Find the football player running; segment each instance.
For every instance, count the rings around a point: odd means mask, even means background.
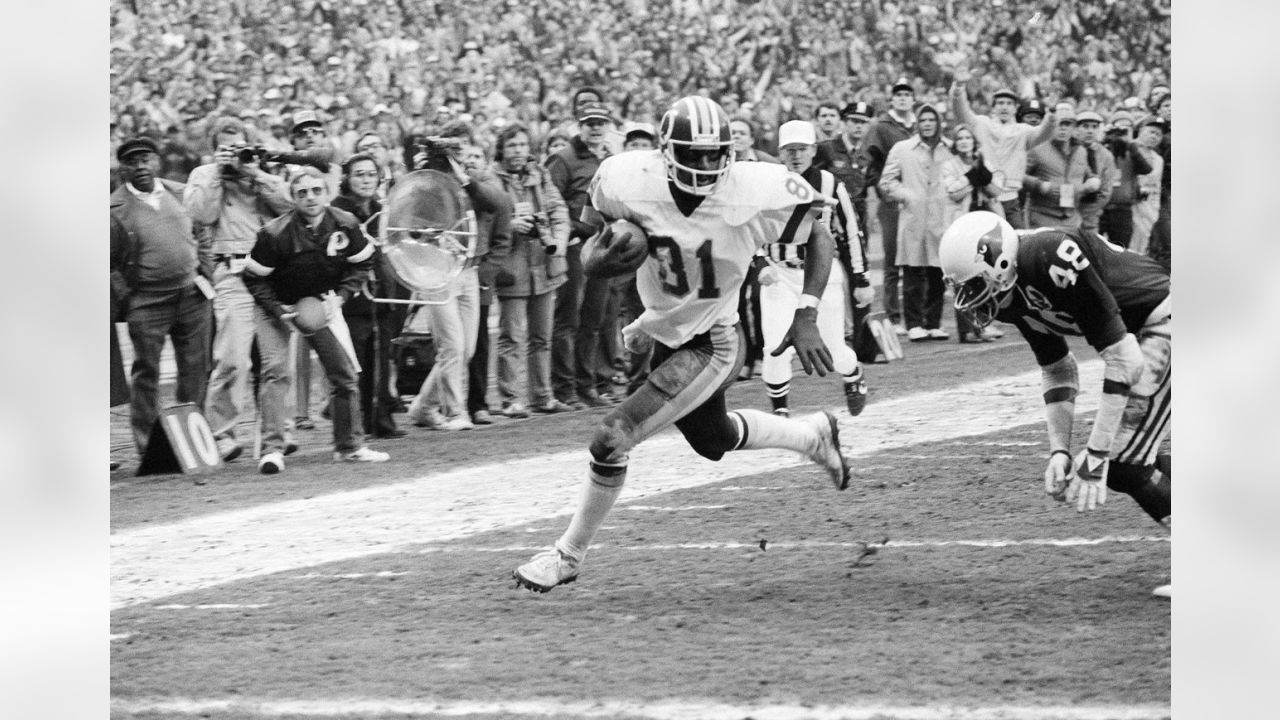
[[[622,331],[628,350],[641,352],[652,343],[651,372],[644,386],[607,414],[595,430],[589,449],[591,458],[576,513],[555,545],[512,571],[518,585],[541,593],[576,579],[589,546],[620,493],[627,475],[629,451],[643,440],[674,424],[697,453],[714,461],[733,449],[780,448],[799,452],[824,468],[837,489],[848,487],[850,466],[840,450],[836,417],[824,411],[796,420],[749,409],[726,411],[725,392],[739,374],[746,350],[737,316],[739,289],[754,254],[765,244],[795,235],[808,238],[803,294],[788,330],[773,355],[793,347],[806,373],[824,375],[835,367],[816,326],[817,306],[830,274],[834,244],[830,234],[810,211],[818,196],[804,179],[773,163],[734,163],[728,116],[718,104],[697,95],[676,101],[660,120],[658,149],[613,155],[599,165],[582,218],[602,228],[583,248],[584,273],[605,278],[635,270],[644,313]],[[611,222],[624,219],[644,229],[648,244],[614,232]]]
[[[1050,451],[1044,475],[1044,491],[1056,499],[1075,503],[1077,511],[1092,510],[1106,502],[1108,488],[1130,495],[1153,519],[1168,527],[1171,507],[1169,456],[1159,453],[1170,427],[1171,294],[1169,273],[1151,258],[1121,249],[1085,229],[1052,228],[1018,231],[995,213],[979,211],[960,216],[941,238],[940,257],[945,277],[955,290],[955,307],[981,328],[995,319],[1016,325],[1028,342],[1041,369]],[[1063,337],[1083,335],[1106,363],[1099,407],[1084,448],[1073,457],[1070,453],[1075,401],[1078,389],[1077,363]]]

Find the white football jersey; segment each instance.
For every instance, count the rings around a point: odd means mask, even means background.
[[[686,217],[677,206],[670,191],[664,162],[659,150],[626,152],[609,157],[600,164],[589,191],[592,207],[608,222],[622,218],[638,224],[648,235],[649,253],[637,273],[637,288],[645,308],[637,327],[668,347],[677,347],[715,326],[736,324],[739,290],[755,251],[768,243],[808,237],[814,219],[809,210],[817,195],[807,181],[778,164],[749,162],[733,163],[725,182]]]

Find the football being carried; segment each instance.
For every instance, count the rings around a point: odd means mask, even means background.
[[[643,263],[648,254],[648,238],[643,229],[631,221],[621,219],[604,226],[594,252],[583,258],[584,274],[594,277],[611,277],[636,271]]]

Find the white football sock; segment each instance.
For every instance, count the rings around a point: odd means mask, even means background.
[[[756,449],[771,448],[786,449],[807,455],[818,440],[813,427],[799,420],[777,416],[752,409],[733,410],[730,415],[738,415],[742,423],[741,438],[736,449]]]
[[[620,473],[610,476],[600,475],[594,468],[590,469],[583,485],[578,506],[568,527],[556,544],[560,551],[582,561],[592,541],[611,509],[620,493],[626,477],[626,467],[623,463]]]

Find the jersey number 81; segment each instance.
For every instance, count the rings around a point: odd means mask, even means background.
[[[665,236],[649,236],[650,252],[659,262],[659,273],[664,291],[672,295],[685,296],[690,290],[690,285],[680,247],[673,237]],[[698,293],[698,298],[720,298],[720,291],[717,286],[712,255],[712,241],[706,238],[696,251],[701,277],[701,283]]]

